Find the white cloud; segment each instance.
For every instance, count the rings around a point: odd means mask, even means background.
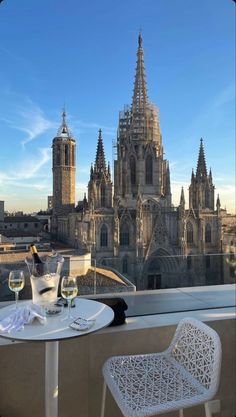
[[[41,169],[47,162],[51,160],[51,149],[49,148],[39,148],[39,156],[38,158],[30,159],[30,162],[29,160],[26,166],[25,165],[25,161],[24,164],[23,169],[19,172],[15,173],[16,177],[21,178],[27,179],[35,177]]]
[[[78,127],[78,132],[82,133],[87,130],[90,129],[96,130],[98,132],[99,129],[102,129],[103,134],[112,136],[116,135],[117,128],[116,127],[108,126],[96,123],[97,122],[85,122],[81,120],[76,120],[73,116],[72,118],[74,126],[73,130],[77,129],[77,125]]]
[[[235,85],[236,84],[232,83],[225,88],[214,98],[213,102],[213,106],[216,107],[220,107],[231,101],[235,99]]]
[[[16,185],[28,188],[33,187],[36,185],[26,182],[31,179],[37,178],[48,177],[48,173],[46,171],[46,176],[44,173],[40,173],[41,168],[51,159],[51,148],[39,148],[39,158],[34,158],[26,159],[21,162],[21,167],[20,167],[13,171],[8,172],[8,173],[0,171],[0,184]],[[38,184],[36,188],[39,188]]]
[[[38,106],[34,105],[31,101],[29,101],[30,107],[19,107],[19,114],[21,117],[21,121],[19,125],[14,127],[26,133],[27,137],[21,142],[23,146],[30,142],[43,133],[52,128],[56,128],[56,124],[47,119],[44,115],[42,110]]]
[[[50,129],[56,129],[59,125],[55,123],[46,118],[43,111],[40,107],[33,103],[31,99],[23,97],[21,101],[25,104],[21,105],[16,105],[11,111],[11,117],[2,117],[1,120],[5,122],[10,127],[26,134],[26,136],[21,142],[23,148],[25,145],[33,140]]]

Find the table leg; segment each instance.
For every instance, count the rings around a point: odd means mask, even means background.
[[[58,417],[58,362],[59,346],[59,342],[56,341],[52,342],[46,342],[45,347],[45,417]]]

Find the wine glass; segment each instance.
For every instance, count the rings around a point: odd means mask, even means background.
[[[68,303],[68,309],[67,316],[61,320],[67,320],[73,318],[74,318],[71,314],[71,304],[73,299],[77,296],[78,290],[76,278],[68,276],[64,276],[62,279],[61,284],[61,293],[62,297],[66,299]]]
[[[18,306],[19,292],[20,291],[24,288],[25,283],[25,279],[24,274],[22,270],[13,270],[15,271],[10,271],[8,281],[8,285],[11,291],[15,292],[15,308],[17,309]]]

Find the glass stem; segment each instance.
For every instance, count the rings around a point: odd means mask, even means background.
[[[15,306],[17,310],[18,307],[18,302],[19,296],[19,292],[17,292],[19,291],[15,292]]]
[[[68,300],[68,318],[71,318],[71,308],[72,300]]]

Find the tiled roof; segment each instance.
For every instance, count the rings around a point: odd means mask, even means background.
[[[4,219],[4,223],[10,223],[23,222],[21,223],[28,222],[39,222],[41,221],[37,218],[33,216],[6,216]]]
[[[11,237],[35,237],[39,234],[34,232],[29,231],[11,230],[7,230],[3,229],[5,230],[0,230],[0,234],[3,236],[10,238]]]

